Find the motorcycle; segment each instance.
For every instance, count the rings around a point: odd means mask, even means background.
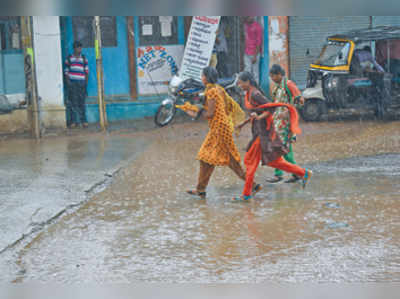
[[[176,105],[182,105],[188,101],[192,104],[200,104],[204,102],[204,85],[199,81],[190,78],[185,80],[175,75],[171,80],[169,84],[168,96],[162,101],[160,106],[157,111],[154,119],[156,124],[161,127],[168,125],[174,118],[176,114]],[[242,106],[243,104],[243,98],[242,93],[239,87],[237,87],[238,74],[236,74],[231,78],[222,78],[216,83],[225,88],[229,95]]]

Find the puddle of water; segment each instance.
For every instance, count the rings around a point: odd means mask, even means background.
[[[332,208],[336,209],[341,207],[340,206],[338,203],[326,203],[324,206],[328,208]]]
[[[74,214],[65,217],[58,223],[39,235],[21,254],[19,262],[25,274],[18,278],[23,281],[98,282],[259,282],[267,281],[292,282],[312,281],[317,282],[333,282],[400,281],[399,237],[400,205],[398,201],[399,175],[396,169],[400,162],[399,155],[380,156],[309,165],[316,172],[305,191],[298,185],[281,184],[274,186],[267,185],[250,203],[231,203],[230,198],[241,193],[242,184],[228,168],[218,168],[213,175],[206,200],[196,200],[184,192],[197,184],[198,161],[193,161],[201,140],[191,142],[159,140],[118,177],[112,186],[100,194]],[[259,182],[272,175],[272,169],[261,168],[257,175]]]
[[[343,222],[327,221],[326,224],[327,227],[331,229],[333,229],[346,228],[350,226],[348,224]]]

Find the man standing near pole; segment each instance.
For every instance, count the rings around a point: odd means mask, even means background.
[[[82,44],[76,40],[73,45],[74,53],[66,58],[65,67],[65,77],[68,93],[68,97],[67,110],[70,115],[71,123],[67,124],[70,128],[74,128],[81,124],[84,128],[88,127],[85,109],[85,101],[87,93],[88,74],[89,74],[88,62],[86,58],[82,53]]]

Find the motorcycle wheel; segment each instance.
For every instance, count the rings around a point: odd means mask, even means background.
[[[173,119],[176,113],[176,108],[174,104],[166,104],[160,106],[157,111],[154,119],[157,126],[162,127],[168,125]]]

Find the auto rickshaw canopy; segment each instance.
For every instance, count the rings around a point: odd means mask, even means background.
[[[363,29],[353,30],[346,33],[333,35],[328,37],[328,40],[347,40],[352,41],[355,43],[384,40],[396,40],[400,39],[400,26],[378,26],[378,27]]]
[[[378,26],[378,27],[354,30],[350,31],[346,33],[331,35],[327,39],[329,45],[342,44],[344,49],[339,49],[338,55],[342,52],[342,59],[336,59],[336,63],[328,64],[324,60],[324,55],[330,58],[334,57],[331,52],[328,55],[327,44],[323,49],[319,58],[315,62],[310,65],[310,69],[337,72],[349,72],[353,54],[357,44],[374,41],[379,42],[394,40],[400,41],[400,26]]]

